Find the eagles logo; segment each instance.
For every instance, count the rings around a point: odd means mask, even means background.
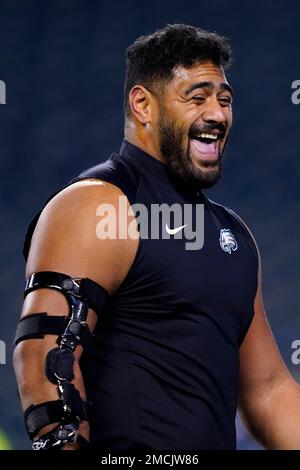
[[[221,248],[226,252],[230,254],[231,254],[232,251],[236,251],[238,247],[237,240],[236,242],[235,238],[230,229],[221,229],[220,232],[220,237],[219,239]]]

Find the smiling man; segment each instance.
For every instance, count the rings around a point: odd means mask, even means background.
[[[166,87],[158,118],[159,140],[159,147],[162,160],[167,162],[170,170],[186,181],[195,181],[200,188],[206,188],[215,184],[221,175],[221,157],[230,128],[232,119],[231,114],[232,90],[227,82],[222,68],[209,60],[204,60],[199,65],[186,68],[180,64],[175,67],[173,83]],[[213,105],[204,113],[202,108],[203,122],[198,119],[199,107],[204,105],[206,101],[211,102],[217,100],[219,109],[215,110]],[[213,118],[210,117],[210,112],[214,113]],[[177,120],[182,119],[181,126]]]
[[[139,38],[127,49],[127,71],[125,83],[125,138],[118,154],[114,154],[105,162],[85,171],[50,199],[31,224],[26,238],[27,281],[22,318],[17,329],[14,361],[27,430],[36,449],[60,448],[75,449],[88,445],[95,449],[124,450],[236,449],[235,417],[238,403],[249,428],[266,448],[293,449],[300,447],[300,394],[298,385],[289,374],[281,358],[265,317],[261,291],[260,257],[253,236],[240,218],[231,210],[208,199],[201,191],[214,185],[220,179],[223,154],[232,123],[232,90],[223,71],[230,61],[231,52],[227,41],[218,35],[188,25],[170,25],[149,36]],[[176,206],[187,216],[166,225],[168,237],[142,237],[136,207],[145,208],[150,216],[153,205]],[[97,230],[99,207],[111,207],[119,215],[119,197],[125,198],[127,213],[115,218],[116,237],[101,237]],[[186,249],[185,230],[192,224],[198,207],[203,207],[203,245],[193,250]],[[136,236],[119,236],[127,224],[134,224]]]

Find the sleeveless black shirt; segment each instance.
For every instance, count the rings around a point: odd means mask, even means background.
[[[181,239],[171,235],[167,238],[140,238],[135,259],[125,279],[117,291],[110,299],[102,318],[98,321],[92,341],[82,356],[81,366],[90,405],[91,442],[95,448],[114,450],[150,449],[167,450],[234,449],[236,445],[235,419],[237,404],[237,391],[239,368],[239,348],[253,318],[254,300],[257,288],[258,255],[252,236],[240,218],[229,209],[211,201],[199,191],[179,184],[169,173],[167,166],[125,140],[119,154],[113,154],[107,161],[88,170],[72,180],[69,184],[84,178],[95,178],[112,183],[121,189],[131,204],[141,203],[149,209],[154,204],[189,204],[194,211],[196,204],[204,204],[204,243],[202,248],[195,250],[187,249],[183,230]],[[39,213],[30,225],[25,245],[26,256]]]

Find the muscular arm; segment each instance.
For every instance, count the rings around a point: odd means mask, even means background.
[[[26,277],[34,272],[45,271],[54,271],[81,278],[87,277],[98,283],[111,294],[120,284],[126,275],[134,259],[138,241],[131,239],[99,239],[96,234],[96,228],[99,218],[95,213],[99,204],[108,203],[114,207],[118,216],[118,197],[123,195],[120,190],[113,185],[95,180],[85,180],[74,184],[62,191],[49,202],[42,213],[34,233],[26,269]],[[56,341],[57,337],[48,335],[43,339],[33,339],[20,342],[14,350],[14,364],[23,410],[31,405],[59,399],[57,386],[50,383],[45,375],[45,359],[49,350],[57,347]],[[50,315],[59,315],[66,316],[69,312],[68,304],[63,295],[50,289],[38,289],[27,295],[21,316],[42,312],[46,312]],[[83,348],[79,346],[75,349],[74,377],[73,383],[79,391],[82,399],[86,399],[84,386],[79,365],[79,361]],[[91,331],[95,328],[97,320],[95,312],[89,309],[87,322]],[[89,435],[88,422],[81,422],[80,434],[88,439]],[[50,425],[38,434],[43,434],[56,426]],[[130,214],[125,222],[130,223],[134,216]],[[120,229],[117,216],[116,232]]]
[[[239,404],[242,417],[247,427],[257,440],[261,442],[263,446],[269,449],[300,449],[300,388],[288,371],[281,357],[266,318],[263,304],[261,282],[261,269],[259,269],[258,289],[255,301],[255,314],[250,328],[240,349],[240,371]]]

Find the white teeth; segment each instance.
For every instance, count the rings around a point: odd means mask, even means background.
[[[207,133],[202,133],[197,137],[205,138],[209,139],[216,140],[218,139],[218,135],[211,134]]]

